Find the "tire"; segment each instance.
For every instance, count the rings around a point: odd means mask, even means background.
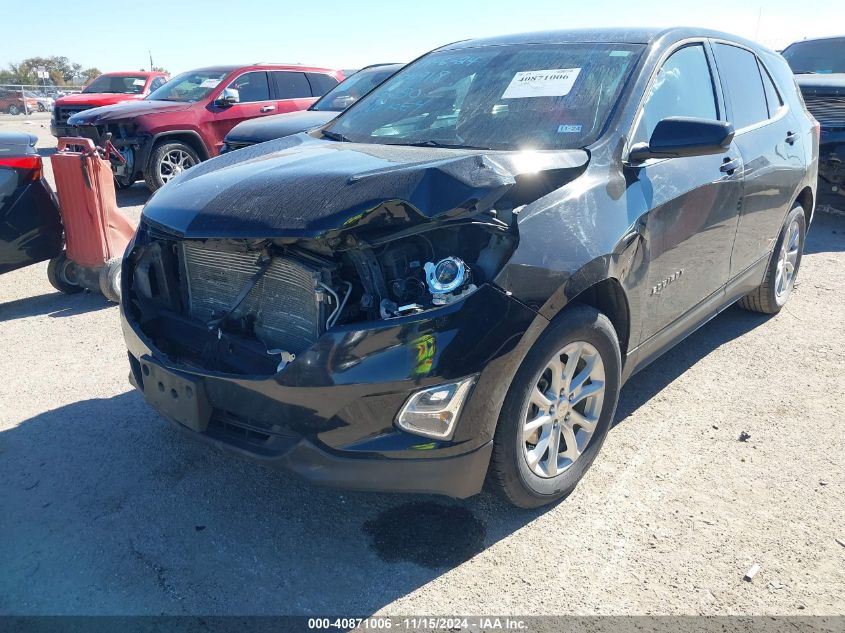
[[[153,149],[145,175],[145,181],[149,189],[153,192],[165,185],[170,179],[185,170],[199,163],[200,159],[196,151],[187,144],[180,142],[168,142],[164,141],[156,145]]]
[[[38,112],[44,112],[46,111],[46,107],[43,105],[44,104],[39,102],[37,106]]]
[[[802,257],[806,233],[806,221],[803,207],[797,203],[787,216],[772,254],[763,280],[757,288],[738,301],[739,306],[754,313],[777,314],[788,300],[794,287],[795,280],[798,274]]]
[[[66,254],[63,252],[49,261],[47,272],[49,282],[55,289],[65,294],[75,294],[80,292],[84,289],[78,282],[76,277],[75,264],[67,258]]]
[[[571,493],[595,459],[612,424],[621,384],[621,354],[616,332],[607,317],[589,306],[575,304],[565,309],[550,325],[529,352],[516,374],[503,404],[496,430],[490,472],[491,480],[508,501],[522,508],[535,508],[561,500]],[[577,400],[580,388],[573,389],[574,398],[562,397],[555,406],[547,409],[558,425],[543,426],[531,432],[537,436],[526,435],[524,427],[529,420],[537,421],[544,413],[533,403],[539,393],[553,393],[554,387],[546,378],[551,376],[549,365],[556,355],[563,371],[561,384],[564,393],[583,376],[584,371],[593,368],[589,380],[581,380],[584,392],[596,384],[596,395]],[[566,366],[570,360],[583,353],[575,368],[573,381],[566,380]],[[579,427],[577,413],[594,427],[590,436],[586,427]],[[551,460],[553,439],[557,433],[558,443],[557,459]],[[541,457],[534,465],[530,463],[538,453],[547,456],[545,460]],[[546,451],[542,452],[544,437],[548,438]],[[603,372],[604,381],[598,380],[599,367]],[[572,447],[580,445],[578,451],[572,452]],[[603,382],[603,393],[597,386]]]
[[[20,114],[20,110],[17,105],[11,103],[8,107],[8,113],[11,115],[16,115]]]
[[[115,303],[119,303],[121,296],[120,280],[121,268],[121,258],[118,257],[110,259],[100,270],[99,277],[99,288],[104,297],[109,301]]]

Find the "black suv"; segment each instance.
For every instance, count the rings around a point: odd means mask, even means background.
[[[244,456],[293,470],[318,483],[356,488],[432,492],[464,497],[477,493],[488,475],[514,504],[531,508],[569,494],[594,460],[612,424],[620,388],[626,379],[735,301],[750,310],[776,314],[790,297],[814,208],[819,140],[784,59],[766,48],[726,34],[691,29],[645,30],[540,33],[461,42],[435,50],[402,69],[323,128],[239,150],[199,165],[170,182],[146,205],[136,238],[125,255],[122,312],[133,382],[149,403],[186,433]]]
[[[845,36],[800,41],[792,44],[782,52],[794,72],[808,110],[820,122],[819,202],[845,208]]]

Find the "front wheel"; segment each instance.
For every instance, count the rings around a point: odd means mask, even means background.
[[[145,176],[145,181],[150,191],[155,191],[186,170],[201,162],[196,150],[181,142],[163,142],[154,147]]]
[[[611,426],[617,403],[621,380],[621,353],[615,330],[607,317],[589,306],[573,305],[560,314],[532,348],[515,376],[504,402],[495,435],[491,471],[493,480],[511,503],[524,508],[533,508],[555,502],[570,494],[593,462]]]
[[[20,108],[16,105],[11,103],[8,107],[8,113],[12,115],[18,115],[20,112]]]
[[[42,112],[42,113],[46,111],[46,106],[45,108],[44,104],[39,102],[37,105],[38,112]]]

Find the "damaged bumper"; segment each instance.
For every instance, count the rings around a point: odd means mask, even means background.
[[[818,202],[841,209],[845,209],[845,130],[836,134],[823,130],[822,141],[820,145],[819,154]]]
[[[460,498],[479,493],[486,475],[498,413],[512,376],[532,338],[536,313],[491,285],[485,285],[465,299],[421,314],[382,321],[357,323],[331,327],[281,371],[268,375],[244,375],[210,371],[163,352],[123,305],[122,324],[131,366],[130,380],[150,404],[184,432],[217,447],[271,466],[292,470],[317,484],[353,489],[437,493]],[[401,408],[413,393],[430,386],[456,381],[471,375],[477,379],[464,404],[450,440],[433,440],[400,430],[393,424]],[[199,402],[174,407],[165,403],[172,390],[185,400],[186,389]],[[177,336],[177,329],[170,323],[167,330]]]

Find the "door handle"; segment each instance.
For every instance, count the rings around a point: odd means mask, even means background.
[[[787,144],[792,145],[795,143],[798,138],[798,134],[792,132],[788,132],[785,141]]]
[[[276,109],[276,106],[272,105],[261,106],[260,111],[261,113],[268,112],[272,111]]]
[[[741,160],[733,159],[729,158],[725,158],[723,163],[720,167],[720,171],[727,174],[732,175],[737,168],[741,167]]]

